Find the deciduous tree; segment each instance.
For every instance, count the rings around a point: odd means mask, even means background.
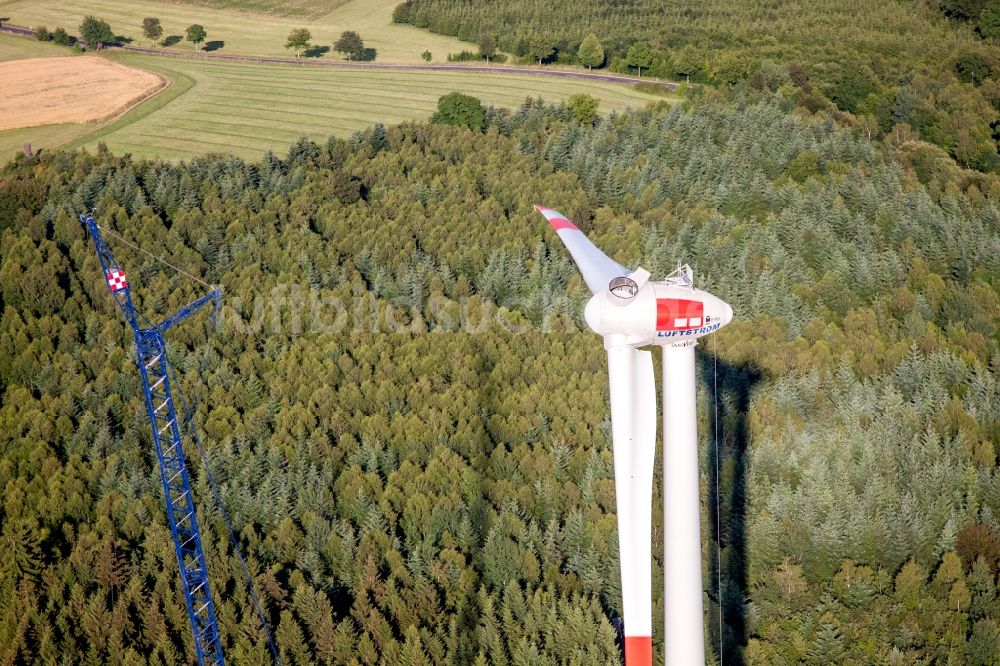
[[[193,24],[186,29],[186,40],[192,43],[196,48],[200,48],[198,45],[204,41],[207,35],[205,28],[199,24]]]
[[[71,44],[71,39],[67,31],[61,27],[57,27],[52,33],[52,38],[55,43],[60,45],[67,46]]]
[[[88,15],[83,20],[79,28],[80,37],[92,48],[99,49],[110,43],[114,42],[115,36],[108,22],[97,18],[92,15]]]
[[[479,55],[488,62],[496,53],[496,41],[490,34],[485,34],[480,37],[478,44],[479,46]]]
[[[626,61],[627,66],[637,68],[639,77],[641,77],[641,72],[643,68],[649,68],[652,61],[652,54],[647,43],[639,41],[632,44],[627,52]]]
[[[358,33],[354,31],[344,31],[338,39],[333,45],[335,50],[346,55],[349,61],[352,57],[356,58],[363,53],[365,47],[362,39]]]
[[[981,14],[977,23],[978,30],[983,37],[989,39],[994,39],[1000,36],[1000,5],[994,2],[987,5]]]
[[[454,92],[439,98],[437,111],[431,118],[432,122],[454,125],[461,125],[477,131],[482,129],[485,117],[485,111],[479,99],[458,92]]]
[[[291,31],[287,39],[285,48],[293,48],[298,59],[301,51],[308,49],[310,46],[311,34],[309,30],[305,28],[298,28]]]
[[[599,67],[603,65],[605,61],[605,52],[603,46],[594,33],[589,33],[581,43],[579,48],[577,57],[581,64],[587,67],[591,70],[595,67]]]
[[[543,65],[543,61],[551,57],[555,52],[555,48],[547,37],[540,36],[533,39],[529,42],[527,54],[534,60],[538,61],[539,66]]]
[[[982,557],[986,563],[995,573],[1000,566],[1000,536],[989,525],[982,523],[970,523],[961,528],[956,535],[956,551],[962,559],[967,569],[971,569],[978,558]]]
[[[590,124],[597,118],[597,110],[599,106],[599,100],[587,94],[573,94],[568,99],[568,104],[578,122]]]
[[[159,19],[155,17],[148,17],[143,19],[142,27],[143,35],[154,43],[162,36],[163,30]]]

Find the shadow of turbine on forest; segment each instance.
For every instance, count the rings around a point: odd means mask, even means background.
[[[754,389],[765,375],[753,364],[735,364],[716,357],[714,345],[708,341],[696,356],[696,373],[707,400],[701,399],[698,404],[699,415],[707,414],[707,427],[703,429],[699,419],[699,446],[705,445],[706,485],[701,489],[706,499],[707,524],[702,523],[702,542],[708,556],[709,568],[702,586],[709,598],[705,608],[706,638],[706,654],[710,663],[717,663],[722,644],[722,664],[740,666],[745,663],[743,652],[747,639],[745,601],[747,589],[746,550],[746,457],[749,446],[748,411]],[[661,419],[657,426],[657,452],[654,476],[653,549],[654,554],[653,581],[654,650],[657,658],[662,659],[663,645],[663,565],[663,530],[663,488],[662,452],[663,436]],[[624,664],[624,626],[621,618],[612,608],[607,608],[608,618],[617,633],[619,653]],[[720,586],[723,612],[722,632],[719,625]],[[662,399],[662,386],[658,386],[657,399]],[[662,407],[658,405],[658,418],[662,419]],[[719,459],[716,467],[716,436]],[[716,421],[716,400],[719,408]]]
[[[704,489],[708,504],[709,523],[706,538],[709,550],[709,571],[705,586],[710,600],[706,612],[709,646],[717,656],[721,643],[723,663],[740,666],[744,663],[743,650],[747,640],[745,599],[747,591],[746,544],[747,495],[746,488],[747,454],[749,444],[748,411],[753,389],[763,378],[763,373],[752,364],[730,364],[708,352],[697,357],[697,369],[715,403],[709,405],[709,426],[707,430],[707,471],[708,487]],[[722,609],[722,629],[720,638],[719,613],[720,604]]]

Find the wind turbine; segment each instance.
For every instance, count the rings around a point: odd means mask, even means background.
[[[632,272],[606,256],[574,224],[557,211],[536,205],[565,244],[593,295],[583,313],[589,327],[603,337],[608,360],[626,662],[626,666],[652,666],[651,556],[652,486],[656,430],[656,402],[652,353],[639,348],[658,345],[663,352],[664,622],[665,666],[695,666],[705,664],[703,621],[697,433],[695,405],[695,347],[697,339],[718,330],[732,320],[732,307],[713,295],[694,288],[691,268],[683,265],[662,281],[651,281],[649,272],[639,267]]]

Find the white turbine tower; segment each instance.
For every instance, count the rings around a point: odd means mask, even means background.
[[[650,281],[650,273],[640,267],[632,272],[603,254],[574,224],[558,212],[536,205],[567,247],[593,295],[584,311],[587,326],[603,337],[608,360],[624,624],[626,666],[652,666],[651,549],[652,478],[655,453],[656,411],[652,354],[640,347],[660,346],[663,353],[663,438],[665,662],[667,666],[697,666],[705,664],[702,589],[694,347],[698,338],[718,330],[732,320],[732,307],[716,297],[693,287],[692,270],[685,265],[661,282]]]

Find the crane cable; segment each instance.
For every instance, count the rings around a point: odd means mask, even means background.
[[[181,390],[172,364],[167,363],[168,370],[172,376],[171,380],[174,386],[184,412],[184,423],[185,429],[197,446],[208,481],[235,554],[241,565],[248,591],[253,603],[275,664],[281,666],[280,657],[273,637],[269,629],[265,614],[254,587],[252,577],[245,559],[240,549],[222,499],[220,490],[211,471],[207,455],[197,431],[192,424],[193,418],[192,411]]]
[[[108,228],[97,225],[97,228],[103,232],[117,239],[126,245],[171,268],[177,272],[211,289],[215,288],[214,286],[192,274],[174,265],[162,258],[150,252],[126,239],[112,230]]]

